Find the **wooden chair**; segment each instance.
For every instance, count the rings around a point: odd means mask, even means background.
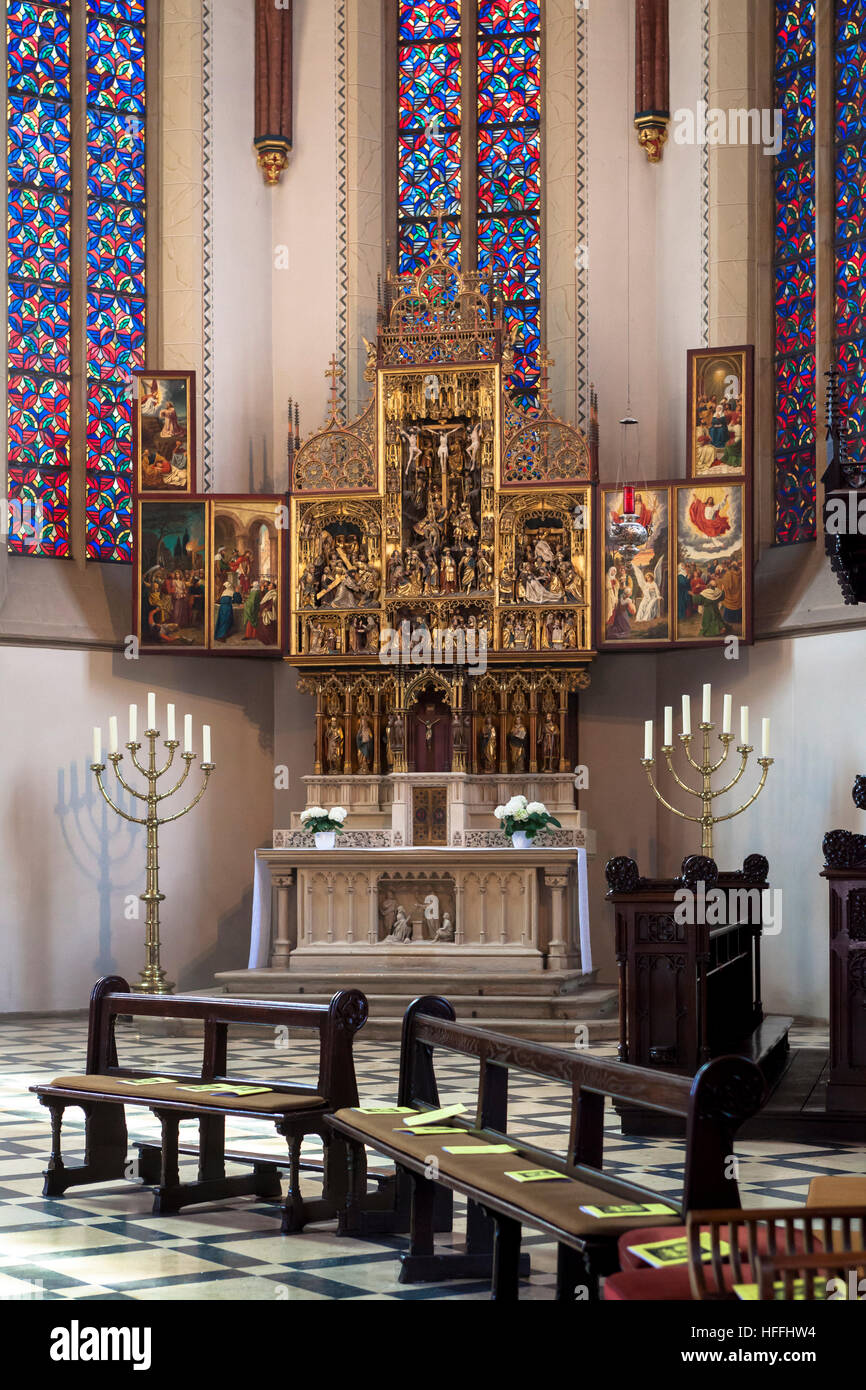
[[[756,1278],[759,1299],[763,1301],[796,1300],[806,1301],[866,1298],[866,1248],[833,1254],[819,1253],[808,1255],[782,1255],[759,1257],[756,1262]]]
[[[858,1209],[791,1207],[752,1210],[694,1211],[687,1217],[687,1236],[689,1248],[689,1276],[693,1299],[704,1301],[735,1298],[731,1285],[757,1283],[759,1267],[769,1268],[776,1260],[790,1261],[792,1269],[814,1260],[813,1268],[821,1268],[820,1261],[834,1263],[838,1252],[861,1259],[866,1239],[866,1205]],[[702,1245],[701,1236],[709,1235],[709,1255]]]

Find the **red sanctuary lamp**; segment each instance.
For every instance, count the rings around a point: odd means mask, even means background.
[[[630,561],[643,549],[648,539],[648,532],[642,522],[636,506],[637,494],[636,484],[626,482],[622,489],[623,497],[621,517],[610,526],[610,535],[622,559]],[[622,429],[622,451],[621,472],[633,477],[639,474],[639,422],[630,414],[620,421]]]

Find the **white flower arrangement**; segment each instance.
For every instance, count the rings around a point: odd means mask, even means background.
[[[347,810],[340,806],[328,810],[320,806],[306,808],[300,815],[300,820],[305,829],[311,833],[329,832],[342,833],[348,814]]]
[[[540,802],[529,802],[524,795],[515,795],[504,805],[497,806],[493,814],[500,823],[505,834],[510,837],[517,831],[522,831],[531,839],[549,824],[559,827],[561,823],[547,811],[546,806]]]

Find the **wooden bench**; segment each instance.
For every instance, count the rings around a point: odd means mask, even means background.
[[[325,1122],[328,1111],[358,1103],[353,1057],[353,1037],[367,1019],[367,1000],[358,990],[341,990],[327,1005],[278,1003],[176,996],[149,996],[131,992],[124,978],[113,976],[98,980],[91,994],[85,1075],[58,1076],[51,1084],[30,1087],[51,1113],[52,1151],[44,1178],[43,1196],[59,1197],[71,1187],[128,1177],[126,1105],[147,1106],[161,1124],[161,1144],[141,1143],[138,1171],[145,1185],[155,1186],[154,1213],[174,1212],[188,1205],[244,1195],[280,1199],[280,1162],[253,1155],[225,1154],[225,1126],[227,1117],[268,1119],[288,1144],[289,1189],[283,1211],[282,1230],[298,1231],[308,1222],[330,1218],[344,1208],[346,1197],[346,1157],[343,1143],[334,1143]],[[228,1026],[258,1025],[317,1033],[320,1042],[317,1084],[273,1084],[227,1073]],[[198,1021],[204,1025],[201,1071],[191,1074],[169,1070],[149,1071],[119,1066],[115,1036],[117,1018],[127,1016]],[[301,1145],[305,1135],[319,1135],[324,1141],[323,1192],[321,1201],[302,1201],[299,1182]],[[62,1158],[61,1135],[63,1116],[68,1105],[81,1108],[85,1115],[85,1157],[83,1165],[68,1166]],[[199,1121],[198,1181],[181,1183],[180,1172],[179,1122],[192,1119]],[[263,1088],[252,1094],[193,1093],[183,1087],[208,1085]],[[226,1176],[226,1159],[250,1163],[252,1174]],[[165,1084],[137,1086],[130,1083],[157,1075]]]
[[[543,1232],[558,1243],[557,1298],[572,1300],[579,1285],[597,1299],[599,1276],[616,1270],[616,1238],[632,1226],[647,1225],[647,1217],[600,1219],[581,1211],[581,1206],[664,1201],[676,1209],[669,1223],[682,1223],[685,1213],[694,1208],[739,1204],[737,1183],[728,1173],[736,1129],[761,1103],[765,1086],[760,1071],[750,1059],[724,1056],[705,1065],[694,1079],[606,1061],[455,1023],[454,1008],[444,999],[428,996],[415,1000],[404,1017],[397,1105],[423,1111],[439,1106],[433,1049],[478,1059],[479,1079],[476,1111],[471,1120],[447,1120],[478,1142],[513,1144],[516,1153],[462,1156],[443,1151],[461,1142],[461,1136],[405,1135],[401,1114],[361,1114],[357,1108],[340,1107],[327,1123],[349,1143],[349,1192],[343,1230],[362,1231],[366,1183],[365,1145],[393,1160],[411,1189],[410,1251],[403,1255],[400,1282],[492,1276],[493,1298],[512,1301],[518,1294],[522,1224]],[[607,1097],[684,1117],[687,1125],[683,1195],[678,1203],[642,1185],[614,1177],[604,1166],[604,1110]],[[564,1082],[572,1093],[565,1159],[508,1134],[508,1075],[510,1070]],[[433,1207],[438,1186],[468,1198],[467,1247],[460,1253],[435,1253]],[[565,1179],[518,1184],[507,1172],[531,1167],[556,1170]]]

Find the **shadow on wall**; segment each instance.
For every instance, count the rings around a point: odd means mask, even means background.
[[[112,677],[123,684],[118,687],[117,710],[123,730],[128,705],[137,702],[142,713],[147,691],[153,689],[161,691],[157,701],[170,700],[176,704],[179,723],[186,712],[194,712],[194,726],[199,726],[192,702],[199,698],[224,703],[256,729],[260,749],[269,756],[273,756],[273,723],[274,675],[282,669],[282,662],[269,659],[144,655],[134,660],[119,652],[112,657]]]
[[[116,972],[118,967],[113,948],[112,930],[113,903],[115,908],[121,897],[125,900],[123,918],[132,922],[143,920],[143,907],[137,898],[143,887],[144,829],[125,820],[107,805],[97,788],[94,776],[87,766],[71,763],[68,770],[60,767],[57,778],[57,798],[54,810],[64,845],[81,878],[95,886],[97,903],[95,955],[93,962],[94,978]],[[106,789],[116,804],[127,815],[141,815],[141,805],[122,789],[110,768],[103,778]]]
[[[245,967],[248,960],[252,914],[253,891],[251,886],[244,893],[239,903],[221,916],[217,923],[216,938],[212,946],[179,972],[178,991],[185,991],[213,987],[215,973]]]

